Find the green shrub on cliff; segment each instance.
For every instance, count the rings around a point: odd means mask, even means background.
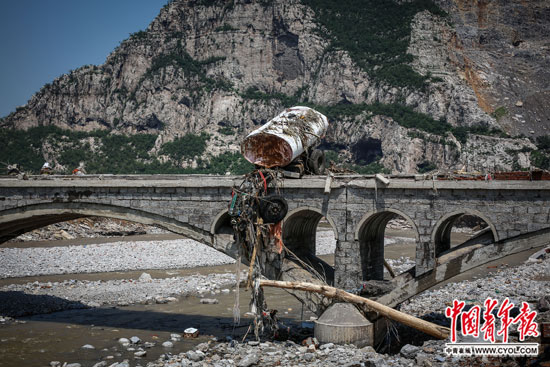
[[[174,140],[175,141],[164,143],[161,149],[161,154],[165,154],[169,156],[174,160],[179,161],[185,158],[189,159],[203,154],[206,148],[206,142],[210,137],[208,134],[202,133],[199,135],[191,134],[187,134]]]
[[[301,0],[304,4],[310,6],[315,12],[316,19],[320,26],[320,32],[327,38],[331,40],[331,49],[345,49],[354,61],[376,79],[398,87],[422,88],[429,78],[416,73],[408,64],[412,61],[412,56],[407,53],[411,30],[411,22],[416,13],[426,10],[441,16],[447,16],[442,10],[430,0],[417,0],[402,2],[391,0]]]
[[[540,136],[536,138],[536,143],[538,150],[532,151],[531,154],[531,163],[536,167],[547,170],[550,170],[550,135],[546,135],[544,136]]]

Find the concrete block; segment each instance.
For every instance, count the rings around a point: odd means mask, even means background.
[[[527,213],[527,207],[522,205],[518,205],[513,207],[513,213],[516,214],[523,214]]]
[[[511,227],[512,227],[513,230],[519,231],[522,233],[523,233],[527,232],[528,228],[528,223],[524,222],[524,223],[515,222],[517,223],[512,223]]]
[[[352,241],[356,238],[355,237],[354,233],[351,233],[347,232],[345,236],[345,240],[348,241]]]
[[[550,226],[550,223],[548,223],[548,215],[546,214],[538,214],[540,215],[536,215],[533,217],[533,221],[534,223],[545,224],[549,226]]]
[[[172,187],[159,187],[155,188],[155,193],[164,194],[172,194],[176,193],[176,188]]]
[[[314,334],[321,344],[331,343],[340,344],[353,344],[359,347],[370,346],[374,344],[374,325],[360,313],[354,305],[347,303],[335,303],[324,312],[319,319],[315,321]]]
[[[529,223],[527,227],[527,229],[529,232],[541,230],[541,229],[550,227],[547,223]]]
[[[341,258],[339,262],[341,263],[339,264],[346,265],[351,264],[352,262],[349,256],[347,256],[342,258]]]

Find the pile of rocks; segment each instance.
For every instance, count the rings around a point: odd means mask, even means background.
[[[148,363],[147,367],[204,366],[226,367],[273,366],[403,366],[417,365],[422,366],[437,366],[445,363],[449,365],[455,361],[443,354],[444,341],[431,341],[426,343],[421,347],[409,345],[404,346],[400,354],[393,355],[379,354],[371,347],[358,348],[353,345],[335,345],[331,343],[305,346],[290,341],[274,342],[267,341],[263,342],[251,341],[240,343],[234,340],[229,342],[219,342],[214,339],[209,342],[200,344],[193,350],[175,355],[165,354],[155,362]]]

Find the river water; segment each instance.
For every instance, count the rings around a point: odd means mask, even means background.
[[[214,336],[224,340],[226,336],[241,338],[246,332],[251,319],[244,316],[251,294],[241,289],[240,298],[242,319],[239,327],[233,328],[233,316],[234,293],[217,295],[220,304],[208,305],[200,304],[197,297],[184,297],[173,303],[146,305],[133,305],[126,307],[104,307],[80,310],[72,310],[23,318],[26,323],[0,326],[0,366],[46,366],[52,361],[78,362],[85,366],[91,366],[101,360],[114,361],[130,360],[132,365],[138,364],[133,351],[128,351],[117,342],[119,338],[137,336],[144,342],[155,342],[157,346],[147,349],[147,354],[141,361],[144,366],[146,361],[157,359],[165,351],[175,354],[188,350],[196,344],[210,340]],[[301,307],[299,302],[282,290],[268,289],[266,295],[268,305],[277,309],[284,314],[283,322],[301,319]],[[162,342],[170,340],[171,333],[182,334],[187,327],[195,327],[201,332],[197,339],[184,339],[174,342],[174,348],[165,348],[161,346]],[[96,348],[92,350],[80,348],[86,344],[91,344]],[[304,317],[309,318],[310,314],[306,310]]]

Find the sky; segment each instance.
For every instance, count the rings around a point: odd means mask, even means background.
[[[71,70],[87,64],[101,65],[112,50],[132,33],[146,29],[149,24],[158,14],[162,7],[169,0],[0,0],[0,117],[6,116],[18,106],[24,105],[43,85],[52,81],[57,77]]]

